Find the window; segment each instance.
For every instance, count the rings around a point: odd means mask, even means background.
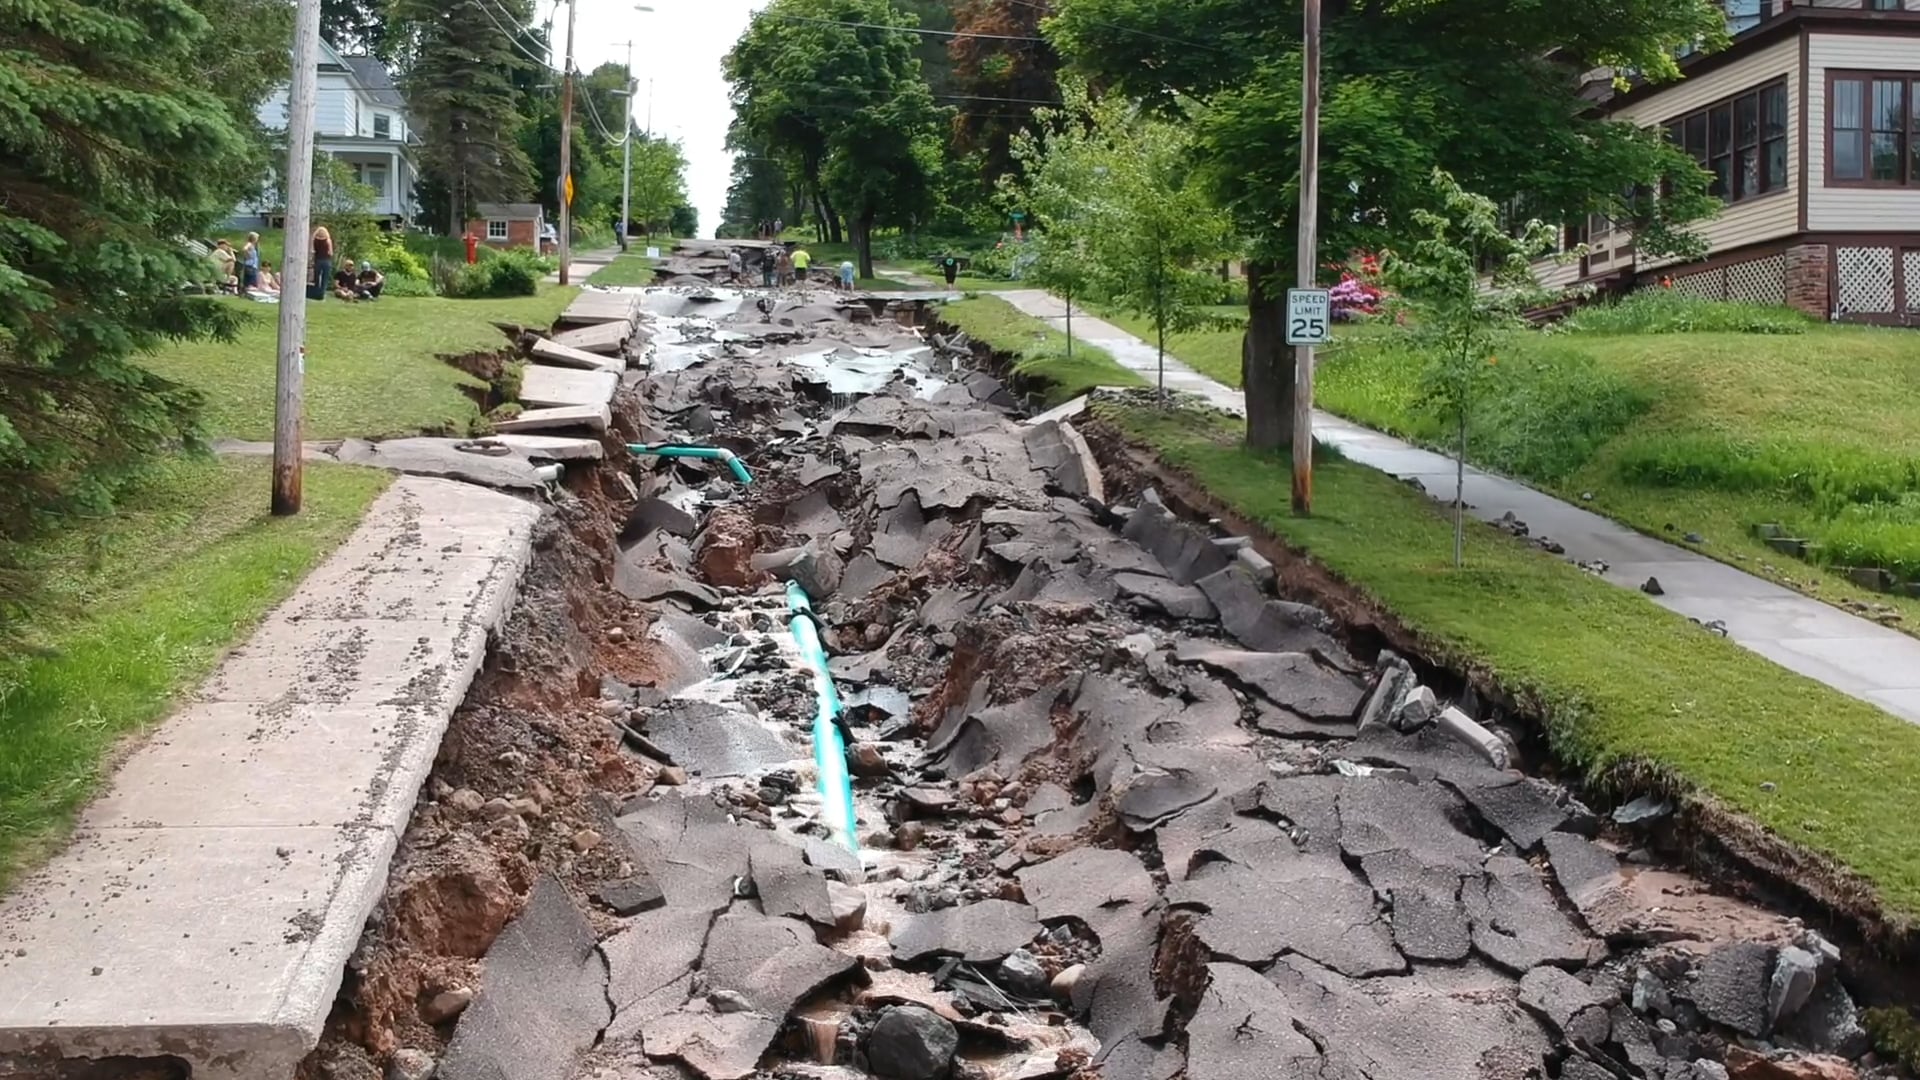
[[[372,190],[375,197],[383,200],[387,194],[387,180],[388,168],[383,165],[366,165],[361,167],[361,175],[360,182]]]
[[[1920,103],[1920,73],[1830,73],[1827,117],[1828,183],[1838,186],[1920,186]]]
[[[1864,6],[1869,10],[1884,11],[1896,11],[1903,10],[1903,0],[1868,0]]]
[[[373,138],[385,140],[392,138],[391,127],[391,115],[375,113],[373,120]]]
[[[1787,149],[1788,127],[1788,100],[1786,83],[1778,82],[1743,94],[1667,123],[1665,130],[1668,140],[1683,150],[1712,175],[1709,192],[1731,204],[1786,189],[1788,182]]]
[[[509,223],[504,220],[489,220],[487,226],[487,239],[492,240],[505,240],[509,238]]]

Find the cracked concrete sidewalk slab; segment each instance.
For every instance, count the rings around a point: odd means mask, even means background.
[[[442,1080],[567,1080],[575,1056],[593,1045],[611,1017],[607,991],[609,970],[591,929],[557,880],[543,876],[536,884],[524,912],[504,929],[484,956],[486,977],[471,1006],[461,1015],[445,1055],[434,1074]]]
[[[892,946],[895,959],[908,963],[939,955],[953,955],[974,963],[994,963],[1031,942],[1042,927],[1033,907],[996,899],[910,916],[894,927]]]
[[[515,453],[493,456],[459,450],[466,440],[421,437],[371,442],[359,439],[344,439],[332,456],[341,463],[385,469],[407,474],[442,478],[509,490],[537,491],[545,488],[545,482],[524,455]]]
[[[504,623],[528,558],[538,507],[509,496],[446,480],[401,477],[373,502],[359,527],[211,676],[195,700],[160,724],[129,756],[79,822],[73,843],[15,886],[0,907],[0,1054],[47,1051],[83,1057],[175,1055],[209,1080],[241,1080],[290,1071],[316,1042],[366,920],[386,885],[388,863],[439,748],[441,734],[484,658],[488,633]],[[321,688],[290,684],[288,675],[310,670],[332,679]],[[341,644],[355,641],[395,647],[342,657]],[[142,888],[124,887],[130,867],[142,867]]]
[[[1406,971],[1406,962],[1393,943],[1391,933],[1377,910],[1373,890],[1337,859],[1318,856],[1302,857],[1256,868],[1223,863],[1209,866],[1167,889],[1166,898],[1171,905],[1201,909],[1194,923],[1195,933],[1216,957],[1248,964],[1266,964],[1285,952],[1296,952],[1356,978]]]

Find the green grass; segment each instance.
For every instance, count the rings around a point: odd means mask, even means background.
[[[1099,386],[1145,386],[1142,377],[1116,363],[1108,352],[1082,343],[1075,343],[1069,360],[1066,335],[994,296],[967,298],[942,306],[941,317],[995,350],[1017,357],[1013,368],[1017,374],[1049,383],[1045,398],[1049,406],[1060,404]]]
[[[1493,349],[1500,367],[1477,412],[1468,456],[1477,462],[1588,506],[1650,534],[1678,541],[1691,532],[1706,538],[1701,552],[1829,601],[1877,604],[1900,614],[1899,626],[1920,633],[1920,600],[1863,591],[1838,568],[1876,564],[1920,580],[1920,339],[1902,331],[1816,325],[1782,310],[1692,303],[1657,295],[1585,314],[1565,331],[1512,334]],[[1445,421],[1421,406],[1419,380],[1424,360],[1405,333],[1382,328],[1344,337],[1324,353],[1316,379],[1317,402],[1341,416],[1427,444],[1450,444]],[[1780,523],[1821,545],[1811,563],[1772,551],[1751,533],[1761,523]]]
[[[402,435],[429,431],[467,432],[480,417],[479,405],[460,388],[483,385],[440,358],[503,349],[508,342],[490,321],[545,327],[552,323],[577,290],[544,286],[539,296],[496,300],[390,297],[371,303],[346,303],[333,300],[308,305],[304,432],[307,438]],[[275,392],[276,308],[241,300],[221,300],[251,309],[255,316],[234,342],[172,343],[143,361],[153,371],[199,389],[206,396],[208,428],[217,436],[257,440],[271,437]]]
[[[24,628],[35,647],[0,660],[0,888],[56,838],[94,789],[116,741],[164,716],[182,691],[203,678],[224,650],[238,641],[353,529],[369,503],[389,482],[385,473],[339,466],[307,466],[302,515],[275,519],[267,514],[271,467],[268,459],[195,459],[162,460],[113,516],[79,522],[36,552],[34,568],[51,597],[46,612]]]
[[[657,263],[643,254],[628,253],[617,257],[611,262],[597,270],[587,278],[587,284],[603,286],[641,286],[652,285],[656,279],[654,269]]]
[[[1488,671],[1510,690],[1531,696],[1542,710],[1557,754],[1597,777],[1650,768],[1671,781],[1697,789],[1791,841],[1839,861],[1876,887],[1885,912],[1902,921],[1920,914],[1920,833],[1910,823],[1920,799],[1920,728],[1780,667],[1650,603],[1480,525],[1469,532],[1465,570],[1451,568],[1452,524],[1428,498],[1383,474],[1330,455],[1315,468],[1315,517],[1292,517],[1288,463],[1244,448],[1237,425],[1217,414],[1110,410],[1106,416],[1226,502],[1377,600],[1452,663]]]

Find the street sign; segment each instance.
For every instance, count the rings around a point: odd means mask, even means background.
[[[1331,303],[1329,290],[1319,289],[1296,289],[1288,289],[1287,297],[1285,343],[1289,345],[1324,345],[1330,341]]]
[[[570,205],[574,198],[574,184],[570,174],[564,177],[564,185],[563,189],[566,202]]]
[[[646,257],[650,259],[660,259],[660,248],[656,246],[649,246],[646,250]]]

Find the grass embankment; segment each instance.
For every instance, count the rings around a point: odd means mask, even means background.
[[[1114,410],[1102,414],[1223,501],[1365,592],[1454,664],[1487,671],[1509,690],[1535,697],[1561,760],[1599,775],[1617,767],[1648,767],[1706,794],[1798,845],[1837,860],[1875,886],[1885,913],[1905,923],[1920,915],[1920,832],[1909,824],[1920,799],[1920,728],[1791,672],[1651,603],[1478,524],[1468,533],[1465,570],[1453,570],[1451,521],[1425,496],[1381,473],[1330,454],[1315,469],[1315,516],[1305,520],[1291,515],[1288,462],[1244,448],[1239,425],[1216,413]]]
[[[179,694],[202,679],[224,650],[242,637],[351,531],[369,504],[389,481],[385,473],[341,466],[307,466],[301,515],[276,519],[267,514],[271,464],[264,458],[163,460],[131,493],[114,515],[77,523],[34,553],[32,569],[49,595],[43,613],[21,629],[32,646],[0,660],[0,889],[41,854],[93,791],[116,740],[163,717]]]
[[[389,297],[370,303],[348,303],[333,299],[308,305],[305,393],[305,436],[314,439],[412,434],[431,430],[464,434],[481,418],[478,404],[461,389],[485,385],[446,363],[443,358],[501,349],[508,343],[491,321],[546,327],[555,320],[578,290],[543,286],[538,296],[495,300]],[[248,307],[257,315],[233,342],[189,342],[170,345],[144,361],[152,371],[199,389],[206,396],[208,429],[216,436],[259,440],[271,437],[275,392],[276,308],[243,300],[223,301]]]
[[[946,304],[940,310],[942,318],[996,351],[1015,357],[1014,373],[1049,384],[1044,398],[1049,408],[1101,386],[1121,387],[1146,385],[1140,376],[1118,364],[1107,352],[1079,341],[1074,344],[1071,359],[1067,354],[1067,336],[994,296],[968,298]]]
[[[644,253],[637,254],[631,252],[619,256],[597,270],[586,279],[587,284],[608,287],[653,285],[656,279],[655,268],[662,260],[647,258]],[[663,256],[670,251],[670,247],[663,250]]]
[[[1920,601],[1861,589],[1844,576],[1845,567],[1884,567],[1909,580],[1920,580],[1920,338],[1906,331],[1815,325],[1786,310],[1704,303],[1652,292],[1613,308],[1588,311],[1557,331],[1514,333],[1496,346],[1498,370],[1477,413],[1468,455],[1477,463],[1579,502],[1655,536],[1679,542],[1690,532],[1704,538],[1700,552],[1830,601],[1879,604],[1899,612],[1905,629],[1920,633]],[[1361,423],[1429,444],[1452,441],[1443,421],[1420,405],[1420,377],[1424,362],[1405,333],[1386,331],[1349,335],[1327,351],[1315,383],[1320,405]],[[1752,533],[1762,523],[1781,523],[1792,535],[1816,542],[1807,561],[1775,551]]]

